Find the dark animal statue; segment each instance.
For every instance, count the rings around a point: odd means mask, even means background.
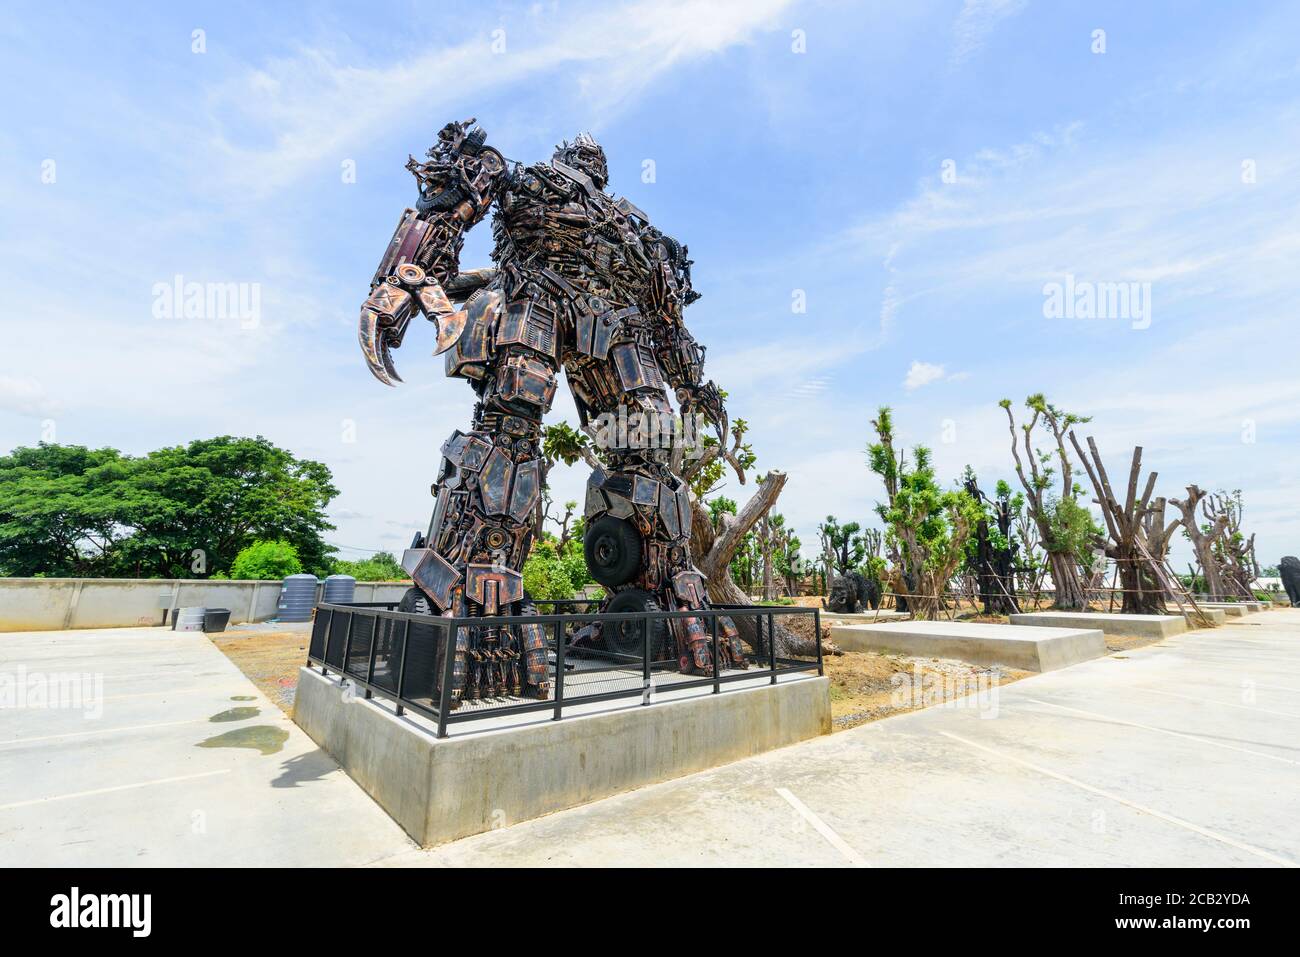
[[[1293,607],[1300,607],[1300,558],[1293,556],[1286,556],[1281,559],[1279,566],[1280,575],[1284,589]]]
[[[856,572],[851,572],[844,575],[836,576],[824,605],[828,611],[843,613],[855,613],[864,611],[868,607],[878,610],[881,600],[881,588],[879,582],[868,578]]]

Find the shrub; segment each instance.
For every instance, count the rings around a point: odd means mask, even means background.
[[[277,580],[302,571],[297,549],[291,544],[282,540],[267,541],[259,540],[239,551],[231,567],[229,576],[233,579],[256,580]]]
[[[403,581],[410,577],[392,554],[386,551],[381,551],[368,558],[355,560],[334,560],[331,565],[331,574],[351,575],[359,582],[392,581]]]
[[[527,595],[533,599],[547,599],[560,600],[573,598],[575,591],[570,577],[556,557],[552,546],[550,550],[539,548],[531,554],[525,563],[523,571],[524,585]]]

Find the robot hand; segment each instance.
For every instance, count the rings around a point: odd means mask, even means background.
[[[392,386],[402,381],[393,364],[390,350],[400,346],[416,308],[415,299],[392,278],[377,284],[361,307],[358,338],[370,372],[382,383]]]
[[[467,317],[466,313],[455,309],[440,283],[417,265],[405,263],[396,267],[393,274],[375,285],[362,307],[359,325],[359,340],[369,368],[378,380],[389,385],[402,381],[392,362],[391,350],[400,346],[413,315],[423,315],[435,324],[437,332],[436,355],[452,347],[464,329]],[[486,278],[475,275],[468,279],[486,282]]]
[[[717,430],[720,442],[725,446],[729,423],[727,413],[719,390],[713,380],[703,385],[684,385],[678,388],[675,393],[682,414],[702,413]]]

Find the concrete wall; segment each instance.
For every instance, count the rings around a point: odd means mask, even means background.
[[[162,622],[161,592],[169,593],[167,608],[198,606],[231,609],[231,623],[268,620],[276,616],[281,585],[279,581],[239,581],[140,579],[0,578],[0,632],[140,626]],[[398,601],[410,583],[358,583],[353,601]]]
[[[814,677],[606,711],[504,729],[453,735],[441,740],[380,704],[343,693],[337,679],[303,667],[295,700],[294,721],[341,765],[416,841],[428,847],[744,758],[830,732],[829,679]]]

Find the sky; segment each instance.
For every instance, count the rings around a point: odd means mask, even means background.
[[[510,160],[545,160],[559,141],[590,130],[609,155],[612,192],[626,196],[690,248],[699,300],[686,322],[709,351],[705,372],[729,393],[730,416],[747,420],[758,466],[790,474],[777,506],[814,554],[817,524],[829,515],[868,523],[884,491],[865,463],[875,409],[892,406],[901,443],[929,445],[945,485],[972,465],[986,488],[1013,474],[1003,397],[1017,406],[1032,392],[1085,416],[1115,481],[1122,481],[1135,444],[1158,475],[1157,493],[1180,497],[1188,484],[1242,491],[1263,565],[1300,550],[1295,478],[1300,472],[1300,6],[1264,3],[928,0],[894,3],[677,1],[624,3],[113,4],[11,3],[0,36],[0,451],[51,440],[139,453],[218,434],[259,435],[331,467],[341,493],[329,508],[342,558],[402,548],[427,524],[440,443],[468,423],[474,398],[467,382],[444,379],[429,326],[415,325],[395,361],[406,383],[390,390],[369,376],[356,343],[356,313],[401,210],[415,198],[406,156],[422,156],[446,121],[476,117]],[[238,290],[230,307],[190,315],[172,291],[178,282]],[[585,469],[557,467],[551,477],[556,501],[581,497]],[[468,237],[462,266],[487,265],[491,239],[486,223]],[[564,386],[547,421],[577,421]],[[1096,292],[1105,305],[1091,318],[1082,303]],[[731,477],[721,494],[749,496]]]

